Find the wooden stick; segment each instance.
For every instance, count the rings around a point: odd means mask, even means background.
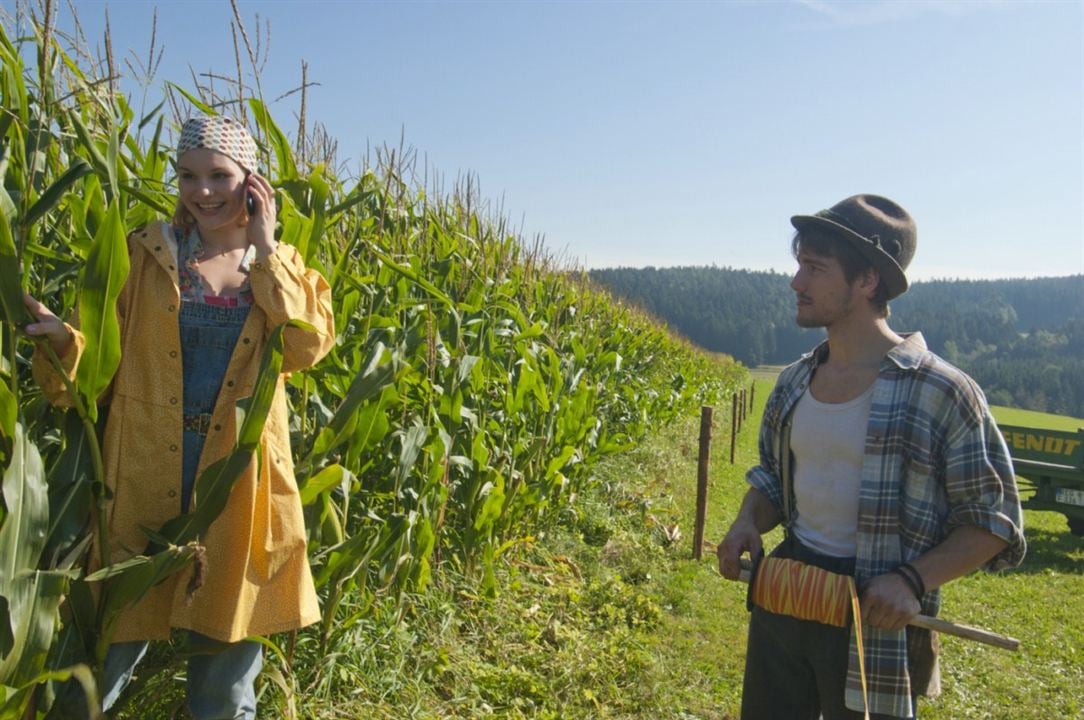
[[[908,623],[914,626],[947,634],[1014,651],[1019,649],[1020,641],[1014,638],[998,634],[984,629],[944,620],[919,614]]]
[[[712,421],[713,408],[709,406],[703,406],[701,410],[697,487],[697,500],[693,544],[693,557],[697,560],[702,559],[703,540],[706,515]]]
[[[737,407],[738,399],[736,391],[732,398],[731,432],[730,453],[730,463],[735,464],[735,458],[736,438],[738,426],[738,414]]]
[[[909,624],[916,627],[939,632],[997,647],[1011,651],[1018,651],[1020,644],[1020,640],[980,628],[956,623],[920,614],[911,619]],[[742,557],[739,580],[746,583],[750,583],[751,564],[748,559]]]

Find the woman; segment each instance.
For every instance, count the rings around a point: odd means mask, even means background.
[[[307,269],[297,250],[274,239],[275,203],[271,184],[256,172],[256,144],[241,124],[224,117],[191,118],[184,124],[177,150],[179,197],[173,221],[147,226],[129,235],[130,273],[118,301],[123,357],[113,382],[103,450],[106,477],[112,496],[107,512],[112,563],[139,553],[148,543],[142,527],[154,529],[200,501],[193,490],[198,473],[233,449],[237,428],[235,404],[253,391],[263,346],[272,330],[289,319],[302,320],[312,328],[288,328],[284,333],[283,374],[311,366],[335,343],[329,286],[317,272]],[[284,383],[280,376],[257,454],[232,490],[227,505],[201,541],[206,549],[202,587],[190,598],[185,597],[188,571],[169,578],[123,616],[106,661],[102,698],[106,709],[117,699],[151,640],[168,638],[172,627],[189,629],[191,645],[226,649],[191,657],[188,668],[188,702],[194,718],[255,718],[254,681],[263,663],[259,645],[244,638],[295,629],[319,620],[319,610],[307,558],[301,503],[293,474]],[[26,328],[29,334],[47,338],[68,372],[74,375],[84,343],[78,330],[62,322],[42,304],[27,295],[25,303],[38,320]],[[33,366],[39,383],[56,404],[67,402],[62,381],[40,353]]]

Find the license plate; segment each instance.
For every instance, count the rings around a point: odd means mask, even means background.
[[[1060,487],[1055,489],[1055,498],[1056,502],[1084,507],[1084,491]]]

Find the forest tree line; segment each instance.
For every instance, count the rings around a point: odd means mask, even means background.
[[[994,404],[1084,417],[1084,274],[1054,278],[990,280],[940,280],[914,283],[909,292],[890,303],[890,325],[899,332],[921,330],[932,350],[975,377]],[[794,295],[787,274],[701,266],[666,268],[615,268],[590,270],[590,277],[619,297],[644,308],[696,344],[708,350],[728,353],[749,366],[790,363],[825,337],[821,329],[800,329],[795,323]]]

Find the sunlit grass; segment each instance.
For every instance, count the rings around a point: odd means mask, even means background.
[[[1072,432],[1084,428],[1084,419],[1029,410],[999,406],[991,406],[991,410],[998,423],[1009,425],[1014,425],[1045,429],[1063,430]]]

